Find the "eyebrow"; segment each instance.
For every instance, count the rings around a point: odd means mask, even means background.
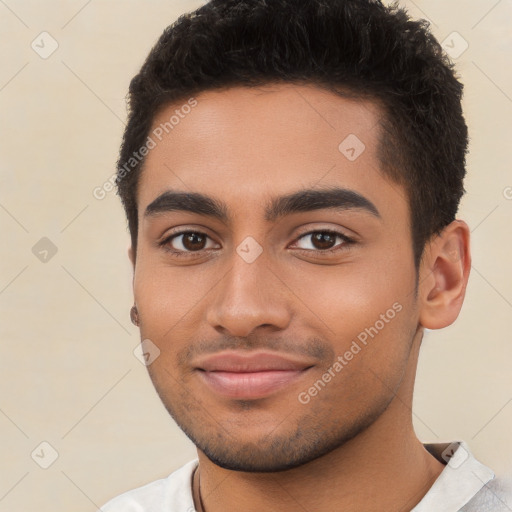
[[[354,190],[336,187],[321,189],[304,189],[283,196],[273,197],[265,209],[265,221],[273,222],[282,217],[295,213],[327,209],[339,211],[352,210],[362,210],[378,218],[382,218],[376,206],[368,199]],[[227,224],[231,221],[226,204],[219,200],[197,192],[188,193],[186,192],[167,190],[150,203],[145,210],[144,216],[149,217],[164,213],[175,211],[185,211],[213,217]]]

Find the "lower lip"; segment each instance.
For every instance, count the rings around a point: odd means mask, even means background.
[[[206,384],[215,392],[228,398],[247,399],[253,399],[262,398],[276,392],[301,377],[305,370],[271,370],[273,371],[247,372],[242,373],[218,371],[200,371],[199,373]]]

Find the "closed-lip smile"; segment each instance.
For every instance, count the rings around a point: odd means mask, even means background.
[[[224,351],[219,353],[199,358],[194,361],[194,366],[203,382],[214,392],[228,398],[239,399],[253,399],[262,398],[274,393],[303,376],[306,371],[314,365],[312,362],[296,356],[274,352],[254,352]]]

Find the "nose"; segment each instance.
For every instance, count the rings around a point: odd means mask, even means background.
[[[231,267],[212,291],[211,301],[208,305],[207,318],[208,323],[219,332],[225,335],[244,337],[248,336],[257,329],[267,329],[273,332],[284,329],[290,324],[291,311],[286,299],[286,286],[269,267],[264,256],[260,255],[255,261],[248,263],[234,251]]]

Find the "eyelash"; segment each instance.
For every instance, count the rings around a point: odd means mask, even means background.
[[[313,230],[300,235],[296,240],[297,241],[305,237],[318,233],[333,235],[342,238],[343,243],[337,245],[333,248],[324,250],[318,249],[296,249],[304,253],[315,253],[323,255],[327,254],[328,255],[348,249],[350,245],[356,244],[355,240],[338,231],[327,229],[321,229],[317,230]],[[211,238],[205,233],[200,231],[184,230],[170,235],[157,244],[166,251],[171,253],[177,257],[190,257],[191,255],[203,252],[205,249],[197,251],[182,251],[169,248],[168,244],[176,237],[187,234],[197,234]]]

